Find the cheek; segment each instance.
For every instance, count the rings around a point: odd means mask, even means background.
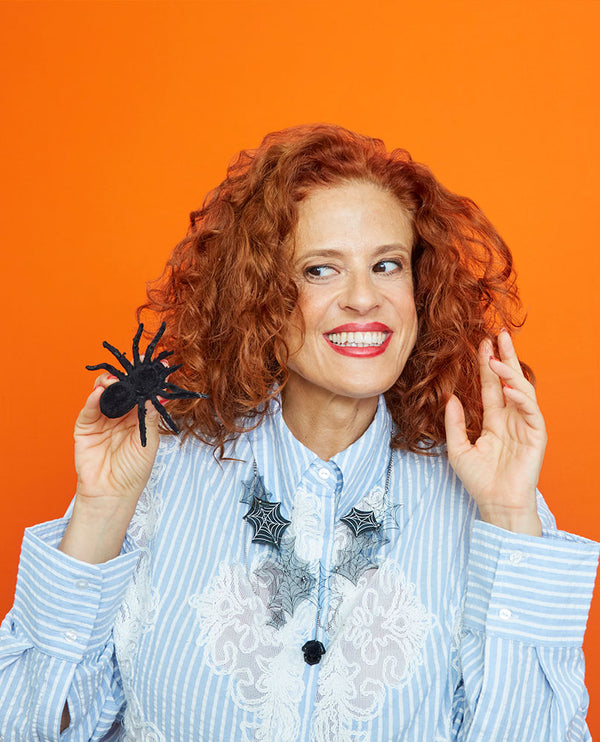
[[[320,293],[310,290],[314,287],[308,286],[303,288],[299,293],[298,300],[292,318],[292,325],[296,332],[301,331],[303,327],[307,335],[316,330],[320,332],[325,331],[323,324],[329,302],[324,301]]]

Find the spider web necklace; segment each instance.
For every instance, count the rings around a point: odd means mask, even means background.
[[[253,460],[253,477],[243,483],[244,491],[240,501],[251,507],[243,517],[253,529],[252,542],[272,547],[274,551],[273,557],[263,562],[255,574],[263,579],[270,586],[270,597],[271,625],[280,629],[302,601],[310,600],[317,581],[311,571],[309,562],[299,557],[295,549],[295,537],[285,533],[291,523],[281,511],[281,502],[274,499],[274,495],[266,489],[255,460]],[[378,521],[373,510],[363,510],[353,507],[339,519],[349,530],[349,543],[341,552],[339,560],[332,569],[332,574],[342,576],[356,585],[361,575],[369,569],[376,569],[378,565],[374,558],[376,550],[387,541],[384,525],[385,515]],[[305,643],[302,648],[305,662],[310,665],[318,664],[326,651],[322,642],[315,638]],[[387,503],[393,460],[393,450],[391,450],[386,475],[383,502]],[[321,602],[318,596],[316,626],[320,625]]]

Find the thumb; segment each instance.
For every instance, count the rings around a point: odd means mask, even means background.
[[[447,401],[445,409],[445,424],[447,448],[449,459],[453,460],[466,451],[470,450],[471,445],[466,432],[464,409],[462,404],[456,395],[452,394]]]

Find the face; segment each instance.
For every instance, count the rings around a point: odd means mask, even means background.
[[[291,354],[289,361],[290,378],[285,391],[288,395],[299,389],[304,394],[338,395],[359,399],[373,398],[390,388],[399,376],[415,343],[417,326],[410,261],[413,237],[410,217],[393,195],[370,183],[349,183],[329,188],[314,189],[299,205],[299,219],[295,235],[294,266],[299,292],[296,321],[292,321],[285,337]],[[297,315],[304,319],[305,335],[303,341]]]

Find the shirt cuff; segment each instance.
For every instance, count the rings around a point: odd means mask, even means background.
[[[22,546],[14,605],[11,614],[15,623],[26,635],[34,647],[50,656],[78,663],[85,654],[96,654],[101,652],[109,639],[118,609],[123,599],[139,557],[139,550],[130,551],[102,564],[87,564],[57,550],[68,521],[67,517],[26,528]]]
[[[468,572],[467,594],[464,622],[470,628],[530,644],[539,645],[582,646],[596,573],[600,544],[562,531],[545,532],[541,538],[511,532],[477,520],[473,527]]]

